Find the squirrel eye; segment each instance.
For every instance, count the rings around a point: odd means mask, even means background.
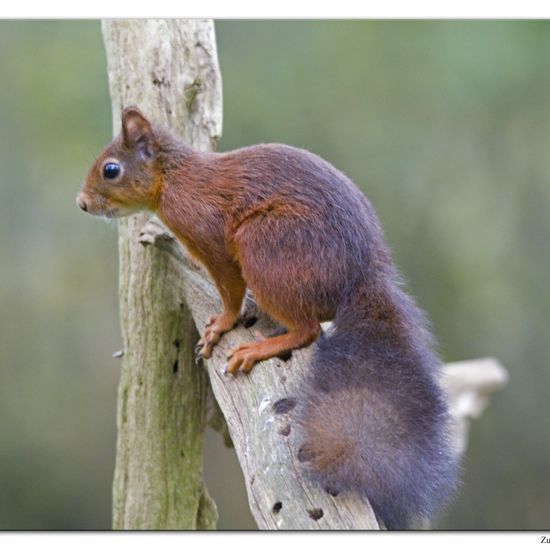
[[[121,167],[118,163],[110,162],[103,167],[103,177],[106,179],[113,179],[117,178],[121,171]]]

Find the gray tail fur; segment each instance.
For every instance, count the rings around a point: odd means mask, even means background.
[[[302,395],[298,419],[304,438],[299,454],[314,479],[333,494],[349,490],[357,491],[368,498],[378,518],[389,529],[405,529],[420,525],[431,518],[446,503],[456,484],[458,465],[447,436],[448,414],[444,398],[437,382],[438,360],[422,313],[400,288],[393,288],[384,300],[358,294],[341,306],[336,316],[334,332],[320,338]],[[360,306],[366,303],[370,304],[368,310]]]

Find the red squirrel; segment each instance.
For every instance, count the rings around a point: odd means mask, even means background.
[[[446,503],[456,484],[458,465],[448,437],[448,411],[437,379],[440,363],[423,313],[402,289],[402,283],[385,244],[378,219],[369,201],[345,175],[313,153],[282,144],[261,144],[223,153],[195,152],[174,134],[153,124],[134,106],[123,110],[121,132],[97,157],[76,200],[79,208],[91,214],[117,218],[143,209],[154,212],[212,277],[224,306],[222,313],[211,318],[201,339],[199,354],[207,359],[222,335],[236,325],[247,286],[262,310],[286,328],[286,333],[235,347],[228,356],[227,373],[249,372],[255,363],[316,342],[314,357],[298,397],[298,423],[303,433],[303,444],[298,454],[313,479],[333,494],[354,489],[368,498],[377,516],[388,529],[405,529],[429,520]],[[332,319],[334,327],[328,334],[321,333],[320,323]]]

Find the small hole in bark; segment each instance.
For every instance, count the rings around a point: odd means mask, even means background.
[[[322,518],[324,514],[323,510],[319,508],[314,508],[316,509],[308,510],[308,514],[313,520],[317,521]]]
[[[172,370],[173,370],[173,373],[177,373],[179,368],[179,362],[177,358],[175,362],[174,362]]]
[[[298,452],[297,457],[300,462],[306,462],[311,461],[314,457],[314,452],[310,449],[309,449],[305,446],[304,446],[300,448]]]
[[[273,514],[278,514],[282,508],[282,506],[283,506],[281,502],[276,502],[273,507],[272,510]]]
[[[282,353],[277,356],[278,358],[285,362],[289,361],[292,357],[292,351],[287,351]]]
[[[278,433],[281,435],[286,436],[287,436],[290,434],[291,430],[291,425],[289,424],[287,424],[281,428]]]
[[[325,487],[325,491],[331,496],[334,497],[338,496],[339,492],[335,489],[330,487]]]
[[[283,414],[288,412],[292,410],[297,404],[295,399],[289,398],[284,398],[279,400],[273,404],[273,409],[276,414]]]
[[[256,317],[248,317],[250,318],[245,318],[242,323],[245,328],[249,328],[256,324],[256,323],[258,320],[258,318]]]
[[[175,346],[178,350],[180,346],[180,342],[179,339],[176,339],[173,343],[174,347]]]

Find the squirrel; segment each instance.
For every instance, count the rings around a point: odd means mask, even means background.
[[[425,316],[406,292],[383,239],[380,223],[369,201],[343,173],[313,153],[282,144],[261,144],[221,153],[194,151],[168,130],[151,123],[136,107],[127,107],[121,115],[121,132],[96,158],[77,197],[77,206],[91,214],[117,218],[141,210],[153,211],[204,268],[214,281],[223,305],[222,313],[211,318],[199,343],[199,355],[207,359],[223,334],[237,325],[247,286],[261,309],[286,329],[286,333],[235,347],[229,354],[226,373],[250,372],[255,363],[316,342],[313,359],[300,390],[298,420],[304,439],[298,455],[312,478],[332,494],[353,489],[368,499],[378,519],[389,529],[404,529],[426,524],[448,501],[456,486],[458,462],[449,440],[449,418],[444,397],[437,380],[440,364]],[[321,332],[320,322],[334,321],[330,333]]]

